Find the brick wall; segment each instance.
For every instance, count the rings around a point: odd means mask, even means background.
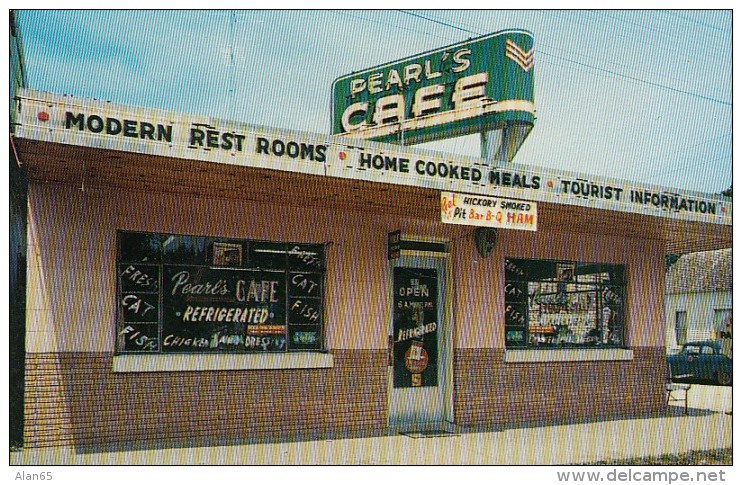
[[[619,361],[532,363],[504,363],[504,349],[457,349],[454,361],[454,415],[458,425],[502,425],[511,426],[578,421],[600,418],[613,418],[645,415],[663,410],[665,405],[664,386],[665,348],[635,348],[633,361]]]
[[[112,355],[107,353],[26,354],[27,377],[25,419],[25,447],[37,447],[70,445],[86,448],[111,448],[158,446],[201,446],[273,438],[319,437],[342,432],[372,432],[386,428],[387,406],[387,383],[386,350],[335,350],[333,368],[321,369],[146,373],[111,373]]]
[[[246,442],[253,440],[317,438],[338,433],[358,434],[380,432],[387,427],[387,373],[386,350],[336,350],[334,368],[322,369],[147,373],[111,373],[112,354],[100,353],[26,354],[25,447],[72,446],[90,449],[159,446],[201,446]],[[505,363],[503,349],[456,349],[454,361],[454,411],[456,423],[464,426],[491,425],[513,426],[647,415],[664,409],[664,348],[636,348],[633,361],[534,363]]]

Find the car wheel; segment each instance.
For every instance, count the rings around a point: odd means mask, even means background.
[[[731,373],[730,373],[726,371],[719,371],[717,374],[717,383],[724,386],[729,385],[732,383],[732,378]]]

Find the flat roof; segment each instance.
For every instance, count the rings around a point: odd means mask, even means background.
[[[378,212],[440,220],[440,191],[445,191],[503,197],[538,202],[539,230],[563,230],[569,232],[620,235],[664,241],[665,251],[678,254],[732,247],[732,199],[720,195],[678,190],[577,173],[512,164],[496,168],[479,159],[407,147],[258,126],[200,116],[165,112],[21,89],[13,142],[30,181],[37,183],[60,183],[101,189],[169,192],[204,197],[216,197],[271,201],[284,205],[336,207],[340,209]]]

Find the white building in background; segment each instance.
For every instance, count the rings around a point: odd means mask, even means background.
[[[676,352],[683,343],[696,340],[718,340],[722,338],[722,331],[731,333],[733,296],[732,289],[733,274],[732,267],[732,248],[723,250],[692,253],[681,256],[666,272],[666,338],[668,353]]]

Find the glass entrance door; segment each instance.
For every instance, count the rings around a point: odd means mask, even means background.
[[[449,402],[450,371],[450,330],[447,315],[446,282],[447,272],[445,255],[404,255],[394,261],[391,268],[392,309],[390,327],[390,339],[392,359],[389,374],[389,423],[391,427],[414,428],[433,423],[451,420]]]

